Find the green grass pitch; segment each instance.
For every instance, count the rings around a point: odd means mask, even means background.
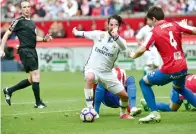
[[[179,112],[171,112],[161,113],[162,117],[162,122],[155,124],[138,124],[138,119],[141,117],[146,116],[149,112],[144,112],[133,120],[123,120],[119,118],[119,109],[114,109],[108,108],[102,105],[101,108],[100,119],[92,123],[84,123],[80,121],[79,116],[81,109],[85,107],[85,103],[83,91],[84,83],[82,73],[78,72],[74,73],[66,72],[41,72],[41,97],[48,107],[44,109],[34,109],[34,98],[31,86],[23,90],[15,92],[12,97],[12,101],[13,105],[10,107],[5,103],[3,94],[1,94],[1,128],[2,134],[170,134],[196,134],[196,112],[190,111],[191,112],[185,111],[183,104]],[[3,87],[12,85],[27,77],[27,74],[19,72],[21,73],[1,73],[1,86]],[[171,84],[161,87],[154,87],[154,91],[156,96],[157,101],[169,102],[169,96],[171,89]],[[132,71],[127,73],[132,75],[136,78],[137,88],[137,104],[140,108],[139,100],[143,97],[142,96],[138,83],[139,79],[142,77],[143,73],[142,71]],[[196,73],[196,70],[191,70],[192,73]]]

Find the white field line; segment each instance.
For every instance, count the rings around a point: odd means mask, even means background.
[[[3,114],[0,116],[11,116],[24,115],[38,114],[44,114],[51,113],[55,113],[68,112],[80,111],[82,109],[73,109],[69,110],[61,110],[53,111],[39,112],[29,112],[23,113],[9,114]]]
[[[80,100],[78,99],[71,99],[69,100],[65,99],[63,100],[49,101],[44,101],[44,103],[57,103],[66,102],[64,103],[69,102],[67,103],[71,102],[75,102]],[[33,102],[18,102],[10,103],[13,105],[18,105],[29,104],[33,104],[36,102],[31,101]],[[2,104],[0,105],[9,105],[6,103]]]
[[[64,100],[49,101],[43,101],[46,103],[57,103],[66,102],[64,103],[69,102],[67,103],[71,102],[74,102],[83,100],[85,99],[68,99],[70,100],[66,99],[62,99]],[[13,102],[12,105],[18,105],[29,104],[33,104],[36,102],[31,101],[33,102]],[[155,98],[162,99],[167,99],[170,97],[166,96],[160,96]],[[3,105],[7,105],[7,103],[2,103],[4,104],[0,104]],[[137,100],[140,100],[142,98],[137,98]]]
[[[23,113],[9,114],[3,114],[0,116],[13,116],[24,115],[39,114],[55,113],[68,112],[80,111],[82,109],[72,109],[68,110],[58,110],[52,111],[38,112],[29,112]],[[68,100],[64,99],[66,100],[51,101],[44,101],[48,103],[53,103],[66,102],[70,103],[71,102],[75,102],[81,100],[79,99],[72,99]],[[12,103],[15,104],[34,104],[34,102],[29,102],[21,103],[23,102],[19,103]],[[155,97],[158,98],[167,99],[170,97],[162,96],[158,96],[160,97]],[[5,105],[7,105],[6,103]],[[103,107],[102,108],[103,110]]]

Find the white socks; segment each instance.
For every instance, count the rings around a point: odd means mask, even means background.
[[[84,89],[85,98],[87,107],[93,107],[93,88],[91,89]]]
[[[126,110],[128,105],[128,101],[126,102],[124,102],[120,100],[120,116],[126,113]]]

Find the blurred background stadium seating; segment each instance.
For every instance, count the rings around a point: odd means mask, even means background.
[[[99,30],[107,30],[107,17],[114,14],[120,14],[124,19],[125,23],[120,30],[120,34],[123,38],[128,39],[133,39],[141,27],[145,26],[145,20],[144,18],[147,11],[150,7],[154,5],[162,7],[167,17],[165,18],[168,20],[175,20],[188,19],[188,24],[196,27],[196,0],[29,0],[32,8],[31,15],[32,19],[36,21],[37,30],[39,35],[43,36],[48,33],[52,33],[53,38],[59,38],[64,39],[65,45],[68,41],[65,39],[72,38],[77,38],[72,33],[72,28],[76,26],[78,30],[83,30],[85,31],[98,29]],[[1,0],[1,39],[8,28],[12,20],[20,16],[20,0]],[[8,43],[8,46],[12,45],[6,49],[6,56],[4,59],[10,60],[11,59],[17,59],[16,49],[13,47],[13,43]],[[10,36],[9,40],[18,40],[14,33]]]

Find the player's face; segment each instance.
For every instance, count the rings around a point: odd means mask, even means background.
[[[30,11],[31,7],[29,2],[25,1],[21,3],[21,7],[22,15],[26,16],[24,17],[29,17],[30,15]]]
[[[109,22],[108,27],[108,31],[110,31],[110,32],[116,27],[118,27],[119,30],[119,24],[117,20],[115,19],[111,19]]]
[[[147,25],[149,25],[150,27],[154,26],[153,21],[152,19],[148,18],[147,19],[147,23],[146,21]]]

